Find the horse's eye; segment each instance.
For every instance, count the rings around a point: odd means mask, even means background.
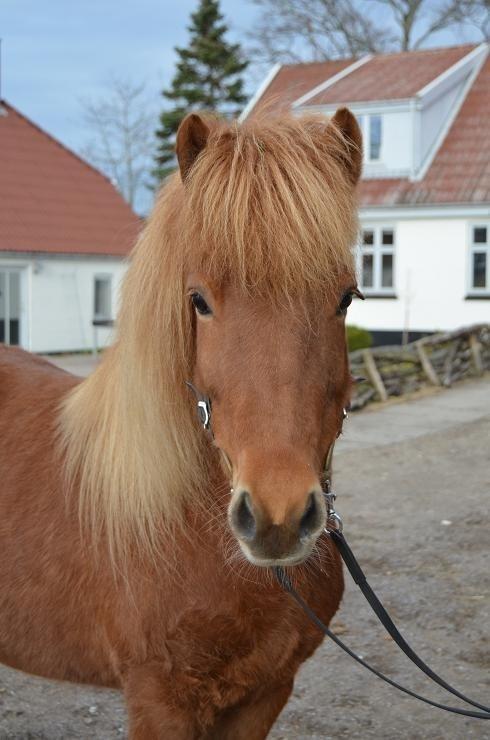
[[[207,303],[200,293],[195,292],[191,294],[191,299],[194,306],[196,310],[199,314],[204,316],[212,314],[211,310]]]
[[[345,315],[346,312],[351,303],[353,298],[353,293],[348,291],[342,298],[338,307],[337,312],[338,315]]]

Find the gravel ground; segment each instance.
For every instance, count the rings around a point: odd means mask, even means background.
[[[489,377],[417,400],[367,411],[350,418],[336,457],[337,507],[344,517],[346,535],[374,587],[408,639],[433,668],[462,691],[489,704],[490,695],[490,577],[488,496],[490,489],[490,381]],[[399,694],[356,665],[327,640],[297,676],[295,692],[271,733],[272,740],[322,740],[342,738],[420,739],[490,739],[488,723],[445,714]],[[125,712],[118,692],[45,681],[0,667],[0,738],[59,740],[71,738],[98,738],[106,740],[125,737]],[[335,631],[354,649],[391,677],[437,700],[456,704],[418,672],[386,637],[361,596],[348,579],[346,595],[334,622]]]

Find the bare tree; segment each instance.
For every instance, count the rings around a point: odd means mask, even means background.
[[[252,0],[262,12],[250,37],[253,39],[251,53],[259,61],[288,63],[306,60],[318,60],[359,55],[363,53],[415,49],[425,45],[434,34],[447,29],[470,26],[478,29],[482,38],[488,38],[490,0],[381,0]]]
[[[372,2],[384,5],[391,13],[397,29],[397,48],[403,50],[417,49],[423,47],[434,34],[451,28],[455,29],[465,26],[472,26],[480,31],[482,39],[488,38],[488,29],[490,6],[489,0],[447,0],[443,2],[435,2],[431,0],[372,0]]]
[[[154,131],[156,118],[150,107],[144,85],[122,78],[112,77],[106,86],[106,94],[98,98],[85,99],[81,101],[84,119],[91,134],[82,152],[83,156],[100,169],[110,178],[130,205],[134,208],[147,192],[146,181],[150,171],[154,142]]]
[[[261,61],[291,63],[305,60],[316,61],[332,58],[354,56],[367,52],[379,52],[394,42],[393,34],[387,27],[382,27],[366,14],[361,13],[352,0],[253,0],[255,4],[261,8],[262,12],[254,29],[250,36],[252,40],[252,56]]]

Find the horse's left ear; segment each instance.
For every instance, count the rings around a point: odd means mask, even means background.
[[[342,160],[346,167],[351,182],[356,185],[361,175],[363,154],[362,151],[362,136],[360,128],[355,117],[349,109],[344,107],[337,110],[331,121],[341,132],[345,145],[345,156],[343,152]]]
[[[209,136],[210,130],[204,120],[197,114],[191,113],[182,121],[177,132],[176,143],[176,151],[182,179],[185,182],[191,168],[199,154],[205,147]]]

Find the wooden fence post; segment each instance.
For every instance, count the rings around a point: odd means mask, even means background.
[[[378,370],[373,356],[371,350],[367,349],[363,351],[363,357],[364,363],[368,377],[380,398],[381,401],[385,401],[388,399],[388,395],[380,374]]]
[[[432,365],[426,352],[422,342],[420,340],[415,343],[417,352],[424,372],[427,378],[433,385],[440,386],[441,383]]]
[[[483,365],[481,353],[481,345],[477,338],[475,334],[470,334],[469,339],[469,344],[472,356],[476,371],[478,375],[482,375],[484,370]]]

